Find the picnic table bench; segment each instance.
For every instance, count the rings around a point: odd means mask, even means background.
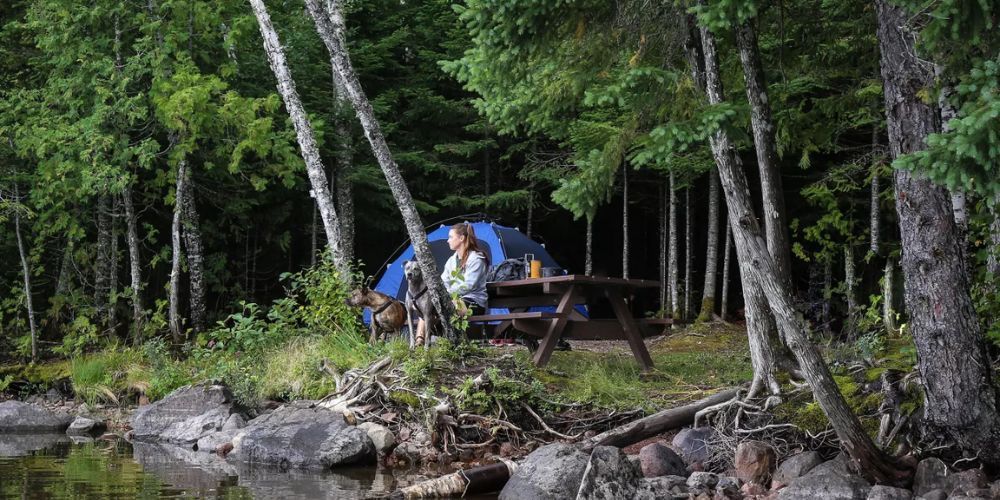
[[[536,366],[546,365],[559,339],[590,340],[626,340],[638,362],[645,371],[654,367],[642,337],[658,333],[656,327],[664,327],[673,323],[671,318],[635,318],[624,298],[639,289],[658,288],[659,282],[646,280],[597,277],[579,275],[559,276],[487,283],[488,305],[494,308],[508,308],[511,312],[499,314],[482,314],[469,317],[469,322],[482,327],[484,333],[498,334],[513,330],[541,341],[532,358]],[[616,319],[593,319],[583,315],[575,308],[576,304],[591,304],[600,299],[608,299]],[[532,306],[555,306],[555,311],[527,311]]]

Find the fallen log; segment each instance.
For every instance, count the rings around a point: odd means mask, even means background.
[[[667,409],[589,438],[578,443],[584,451],[588,451],[597,446],[608,446],[623,447],[633,444],[671,429],[682,427],[693,422],[696,413],[705,408],[733,399],[737,394],[737,389],[729,389],[681,407]]]
[[[513,462],[507,461],[502,461],[493,464],[462,470],[403,488],[391,494],[390,499],[413,499],[459,497],[500,491],[518,466]]]

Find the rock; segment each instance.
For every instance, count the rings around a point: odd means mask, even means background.
[[[202,437],[220,430],[229,420],[230,416],[237,411],[230,391],[222,385],[196,385],[183,387],[176,390],[160,401],[140,407],[133,413],[130,422],[135,440],[151,442],[167,442],[193,446]]]
[[[366,432],[369,438],[371,439],[376,451],[380,455],[384,455],[392,451],[396,443],[394,435],[388,428],[373,422],[364,422],[356,427]]]
[[[872,487],[867,497],[867,500],[911,500],[913,496],[910,490],[883,485],[877,485]]]
[[[232,413],[223,425],[221,429],[223,431],[227,431],[241,429],[246,426],[246,421],[241,414],[237,413]]]
[[[740,478],[727,476],[719,478],[719,479],[715,489],[715,498],[736,499],[740,499],[743,495],[741,489],[743,482]]]
[[[651,443],[640,449],[639,456],[640,465],[643,476],[648,477],[655,477],[669,475],[675,475],[680,476],[687,475],[686,465],[683,460],[675,451],[661,443]]]
[[[949,472],[945,463],[939,459],[931,457],[920,461],[917,466],[914,478],[913,491],[914,495],[919,496],[925,496],[926,493],[936,489],[942,490],[946,492],[950,490],[948,477]]]
[[[697,494],[701,492],[709,492],[714,490],[719,481],[718,475],[708,472],[693,472],[688,478],[686,483],[688,487],[693,493]]]
[[[947,476],[947,482],[948,486],[946,490],[952,496],[957,496],[961,495],[974,496],[969,493],[970,492],[989,488],[989,482],[984,472],[979,469],[970,469]]]
[[[1000,498],[1000,480],[998,480],[993,482],[990,486],[993,498]]]
[[[589,460],[589,455],[576,447],[565,443],[553,443],[539,448],[527,456],[515,473],[508,481],[499,495],[499,500],[564,499],[576,498],[581,481]]]
[[[65,433],[43,433],[21,434],[12,434],[8,433],[0,435],[0,457],[11,457],[26,456],[31,454],[36,451],[45,449],[54,448],[62,444],[70,442],[70,438]]]
[[[73,436],[90,436],[102,433],[106,428],[106,424],[102,421],[92,419],[85,417],[77,416],[69,426],[66,431],[67,434]]]
[[[818,452],[812,451],[806,451],[789,457],[782,462],[773,476],[773,481],[785,485],[790,484],[793,480],[806,474],[819,464],[824,463]]]
[[[229,430],[223,430],[211,433],[199,438],[196,444],[196,450],[201,452],[214,453],[218,452],[219,447],[225,444],[232,442],[235,437],[240,431],[239,429],[233,429]]]
[[[610,446],[596,446],[593,450],[583,475],[576,499],[581,500],[611,500],[631,498],[635,497],[640,471],[635,468],[621,449]]]
[[[819,498],[826,500],[856,500],[866,499],[871,487],[867,481],[848,470],[846,457],[840,454],[837,458],[814,467],[809,473],[794,480],[785,488],[781,489],[778,495],[778,500],[813,500]]]
[[[668,475],[650,478],[640,478],[637,484],[635,495],[635,500],[656,500],[675,497],[687,498],[688,490],[686,482],[687,478],[683,476]]]
[[[741,492],[746,496],[757,496],[764,495],[768,492],[767,488],[762,485],[755,483],[745,483],[741,488]]]
[[[924,493],[916,498],[922,498],[925,500],[944,500],[948,499],[948,495],[944,490],[940,489],[934,489]]]
[[[991,489],[987,488],[980,489],[975,489],[969,490],[963,495],[953,495],[948,498],[950,499],[982,500],[989,500],[993,498]]]
[[[346,423],[341,413],[318,407],[313,407],[292,403],[250,421],[233,439],[233,449],[229,457],[239,461],[255,464],[269,464],[278,466],[282,469],[294,468],[325,469],[341,465],[375,462],[375,447],[366,432]]]
[[[760,441],[747,441],[740,444],[736,449],[735,460],[736,476],[746,482],[753,482],[763,485],[769,484],[776,465],[776,453],[772,447]]]
[[[69,426],[73,420],[72,416],[56,413],[42,407],[18,401],[11,400],[0,403],[0,433],[64,432]]]
[[[699,462],[704,464],[710,457],[710,452],[708,444],[714,436],[715,432],[712,427],[700,427],[698,428],[686,428],[677,433],[672,441],[672,443],[679,453],[687,463]]]
[[[58,403],[62,402],[65,398],[59,391],[54,388],[50,388],[44,395],[44,400],[49,403]]]

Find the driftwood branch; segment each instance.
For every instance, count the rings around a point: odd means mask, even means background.
[[[674,428],[678,428],[693,422],[696,413],[700,410],[732,399],[737,393],[737,389],[729,389],[684,406],[668,409],[594,436],[580,443],[584,450],[590,450],[596,446],[603,445],[621,447],[627,446]]]

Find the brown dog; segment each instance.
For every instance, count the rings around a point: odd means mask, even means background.
[[[389,333],[398,334],[407,320],[406,309],[402,303],[383,293],[372,290],[366,286],[352,291],[351,296],[345,300],[347,305],[357,307],[368,307],[372,312],[370,327],[370,343],[374,343],[377,339],[387,340]]]

